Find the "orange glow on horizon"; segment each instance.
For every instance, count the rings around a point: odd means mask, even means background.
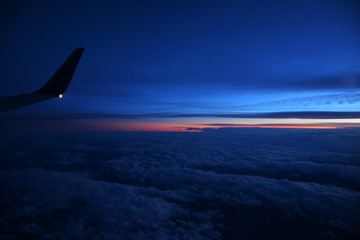
[[[96,122],[91,124],[87,124],[91,129],[98,131],[129,131],[162,132],[203,132],[207,128],[217,129],[224,128],[261,128],[298,129],[340,129],[345,127],[339,126],[327,126],[305,125],[268,125],[251,125],[253,124],[238,126],[220,126],[206,125],[188,124],[161,122],[135,122],[113,121],[106,121],[104,122]]]
[[[334,129],[341,128],[343,127],[331,126],[300,126],[302,125],[296,126],[290,126],[292,125],[286,126],[280,126],[282,125],[276,126],[259,126],[253,125],[255,126],[245,126],[248,127],[267,128],[290,128],[307,129]]]
[[[292,125],[285,125],[287,126],[281,125],[273,125],[269,126],[261,125],[248,125],[244,126],[206,126],[202,128],[215,128],[213,129],[228,128],[281,128],[286,129],[284,128],[299,129],[339,129],[344,127],[332,126],[310,126]]]

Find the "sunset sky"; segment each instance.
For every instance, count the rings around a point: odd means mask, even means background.
[[[63,0],[0,0],[0,112],[0,144],[0,239],[56,239],[141,240],[148,239],[235,240],[242,239],[293,240],[316,239],[359,240],[360,233],[360,0]],[[78,49],[55,76],[50,78],[76,48],[85,48],[68,89],[62,92],[68,77],[83,49]],[[48,98],[52,99],[8,111],[4,109]],[[49,79],[63,80],[52,82],[41,88]]]
[[[71,52],[74,48],[84,47],[85,51],[71,83],[63,98],[51,100],[23,108],[1,113],[1,131],[119,131],[200,131],[205,128],[261,126],[259,127],[360,127],[360,5],[353,1],[150,1],[47,1],[2,1],[0,8],[0,95],[5,96],[34,91],[40,88]]]

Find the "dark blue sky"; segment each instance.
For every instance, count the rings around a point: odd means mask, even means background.
[[[360,4],[355,1],[333,1],[2,1],[0,16],[0,77],[1,81],[0,92],[2,96],[32,91],[43,84],[75,47],[85,47],[85,51],[73,80],[61,103],[53,100],[10,112],[5,115],[52,114],[145,114],[153,116],[160,113],[193,114],[234,114],[251,112],[294,111],[358,111],[360,104]],[[190,124],[228,123],[229,119],[188,118],[176,122],[185,121]],[[352,123],[359,123],[359,119],[352,119]],[[150,121],[163,121],[155,118]]]

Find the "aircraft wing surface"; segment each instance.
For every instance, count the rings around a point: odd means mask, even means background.
[[[27,93],[13,96],[0,97],[0,112],[8,111],[9,110],[18,108],[57,97],[62,97],[62,95],[66,90],[71,80],[77,66],[84,50],[84,48],[76,48],[66,60],[52,76],[40,89],[31,93]]]

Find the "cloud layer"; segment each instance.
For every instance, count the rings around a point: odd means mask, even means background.
[[[360,132],[357,128],[336,130],[260,129],[223,129],[216,132],[192,133],[101,133],[11,138],[2,142],[3,149],[0,153],[1,165],[0,175],[1,195],[0,235],[2,239],[22,238],[31,239],[243,239],[306,239],[355,239],[359,237],[360,169],[358,144],[360,140]]]

